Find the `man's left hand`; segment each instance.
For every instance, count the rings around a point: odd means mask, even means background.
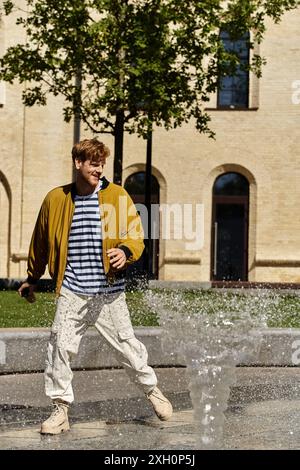
[[[122,249],[116,248],[112,248],[108,250],[107,249],[107,254],[110,259],[110,264],[111,264],[113,268],[120,269],[124,267],[126,262],[126,257],[125,253]]]

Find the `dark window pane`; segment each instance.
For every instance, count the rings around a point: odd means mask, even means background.
[[[129,194],[142,195],[146,194],[145,193],[145,172],[143,171],[138,172],[140,173],[134,173],[127,178],[124,186],[126,190]],[[159,193],[159,185],[157,179],[152,175],[151,183],[152,189],[151,187],[151,192],[155,194]]]
[[[243,205],[235,204],[216,204],[216,222],[218,223],[217,250],[217,279],[221,280],[234,281],[243,280],[244,276],[244,228],[245,209]]]
[[[220,96],[219,97],[219,105],[222,106],[230,106],[233,100],[233,90],[231,89],[229,90],[224,90]]]
[[[238,56],[240,60],[240,64],[237,69],[234,75],[229,75],[221,78],[218,93],[218,106],[223,107],[248,107],[249,79],[249,72],[243,69],[243,67],[248,65],[249,61],[249,33],[245,34],[242,38],[234,41],[230,39],[229,35],[226,31],[222,31],[220,35],[224,46],[225,50],[229,52],[235,52]]]
[[[222,79],[222,89],[225,91],[231,90],[232,86],[232,83],[234,79],[234,77],[231,77],[227,76]]]
[[[130,279],[133,284],[139,285],[144,276],[156,279],[158,278],[159,237],[159,229],[160,225],[159,220],[159,210],[151,212],[152,223],[150,232],[152,237],[150,241],[149,254],[146,248],[139,260],[135,263],[127,268],[127,279]],[[135,204],[145,204],[145,172],[136,172],[128,177],[125,182],[124,186],[132,198]],[[152,174],[151,183],[151,204],[159,204],[159,194],[160,190],[158,181],[156,177]],[[140,215],[145,232],[148,225],[147,212],[141,211]],[[138,279],[141,281],[134,281],[134,279]],[[136,209],[140,209],[138,205]]]
[[[230,172],[232,173],[226,173],[218,177],[215,182],[213,190],[213,195],[223,195],[228,196],[239,195],[237,196],[244,195],[249,195],[249,184],[246,178],[242,175],[238,173]]]
[[[132,196],[132,195],[137,196],[139,195],[144,196],[145,194],[145,172],[138,172],[131,175],[126,179],[125,184],[124,186],[127,192]],[[153,175],[152,174],[151,185],[151,191],[152,195],[156,195],[159,194],[159,185],[157,180],[155,176]]]
[[[145,190],[145,176],[144,172],[139,172],[141,173],[136,173],[132,175],[127,178],[124,186],[126,190],[129,194],[136,194],[140,195],[144,194]]]

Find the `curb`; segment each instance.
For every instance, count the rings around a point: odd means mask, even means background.
[[[47,345],[51,329],[41,328],[10,328],[0,330],[0,374],[7,373],[37,372],[44,371]],[[262,343],[259,355],[255,362],[245,361],[238,365],[269,366],[300,366],[300,329],[286,328],[271,328],[262,330]],[[71,363],[74,370],[110,368],[120,365],[114,357],[111,349],[97,331],[91,328],[86,333],[82,340],[78,354]],[[139,327],[134,329],[137,338],[144,343],[148,351],[150,365],[154,367],[173,367],[186,365],[184,359],[176,353],[171,355],[164,352],[161,347],[161,339],[162,329],[158,327]]]

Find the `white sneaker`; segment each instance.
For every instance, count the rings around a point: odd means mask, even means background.
[[[67,403],[59,401],[54,401],[53,403],[54,409],[50,416],[47,420],[42,423],[40,433],[43,434],[53,434],[51,435],[59,434],[62,432],[68,431],[70,428],[68,418],[68,410],[69,406]]]
[[[156,386],[151,392],[147,394],[147,397],[151,403],[156,414],[160,420],[167,420],[171,418],[173,411],[172,405],[170,402]]]

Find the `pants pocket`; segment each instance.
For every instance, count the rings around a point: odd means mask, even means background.
[[[121,341],[123,341],[128,340],[135,337],[133,329],[131,325],[130,327],[122,328],[118,330],[118,336]]]

